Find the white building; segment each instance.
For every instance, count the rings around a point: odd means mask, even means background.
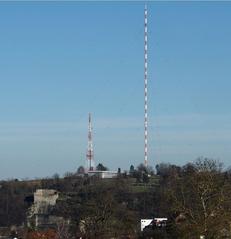
[[[105,171],[91,170],[93,171],[88,171],[88,176],[98,176],[98,177],[103,179],[116,178],[118,176],[118,172],[116,171]]]
[[[161,227],[165,227],[166,225],[166,223],[168,219],[166,218],[156,218],[152,219],[141,219],[141,231],[143,231],[145,227],[150,226]]]

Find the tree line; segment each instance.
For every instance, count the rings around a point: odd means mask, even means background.
[[[116,179],[102,179],[95,177],[82,176],[81,169],[77,173],[67,174],[63,179],[56,175],[52,178],[22,182],[15,180],[1,182],[0,193],[0,226],[8,227],[14,225],[19,226],[23,224],[25,229],[23,239],[41,238],[41,233],[45,233],[43,238],[65,239],[85,238],[129,238],[184,239],[212,239],[231,238],[231,171],[224,168],[221,163],[212,159],[201,158],[182,166],[163,163],[156,165],[155,170],[142,164],[135,167],[132,164],[128,172],[120,172]],[[57,225],[56,229],[41,232],[34,229],[26,227],[26,221],[27,211],[33,202],[33,193],[37,188],[56,189],[60,194],[57,204],[52,213],[68,220],[69,224]],[[140,229],[140,219],[145,218],[154,218],[157,217],[168,217],[167,227],[148,227],[141,234]]]

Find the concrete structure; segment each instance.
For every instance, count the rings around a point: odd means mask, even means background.
[[[34,194],[34,204],[37,204],[38,206],[43,204],[48,204],[46,205],[54,206],[56,204],[56,200],[57,200],[59,196],[57,191],[56,190],[48,189],[50,190],[46,189],[37,189],[35,193]],[[36,207],[38,208],[40,207]]]
[[[29,228],[30,227],[43,228],[47,228],[56,227],[57,224],[63,221],[63,218],[52,215],[52,211],[54,208],[56,204],[56,202],[59,196],[57,191],[56,190],[48,189],[37,189],[35,193],[34,194],[34,203],[31,207],[29,211],[27,219]]]

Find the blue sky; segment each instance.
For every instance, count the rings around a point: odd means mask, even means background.
[[[132,164],[137,165],[143,161],[143,17],[144,3],[138,2],[0,2],[0,163],[0,178],[31,178],[49,176],[57,172],[62,175],[68,171],[74,171],[80,165],[84,165],[87,145],[87,122],[88,112],[92,112],[93,118],[95,158],[96,163],[102,162],[111,169],[121,168],[126,169]],[[148,2],[149,42],[149,163],[153,166],[161,162],[183,164],[200,156],[210,157],[221,160],[227,166],[231,165],[230,161],[231,149],[231,113],[230,106],[231,96],[230,92],[231,84],[231,30],[230,26],[231,16],[231,2]]]

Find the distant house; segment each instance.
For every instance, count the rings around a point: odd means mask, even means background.
[[[168,219],[166,218],[156,218],[152,219],[141,219],[141,231],[144,231],[145,228],[152,228],[156,227],[160,228],[161,227],[165,227]]]

